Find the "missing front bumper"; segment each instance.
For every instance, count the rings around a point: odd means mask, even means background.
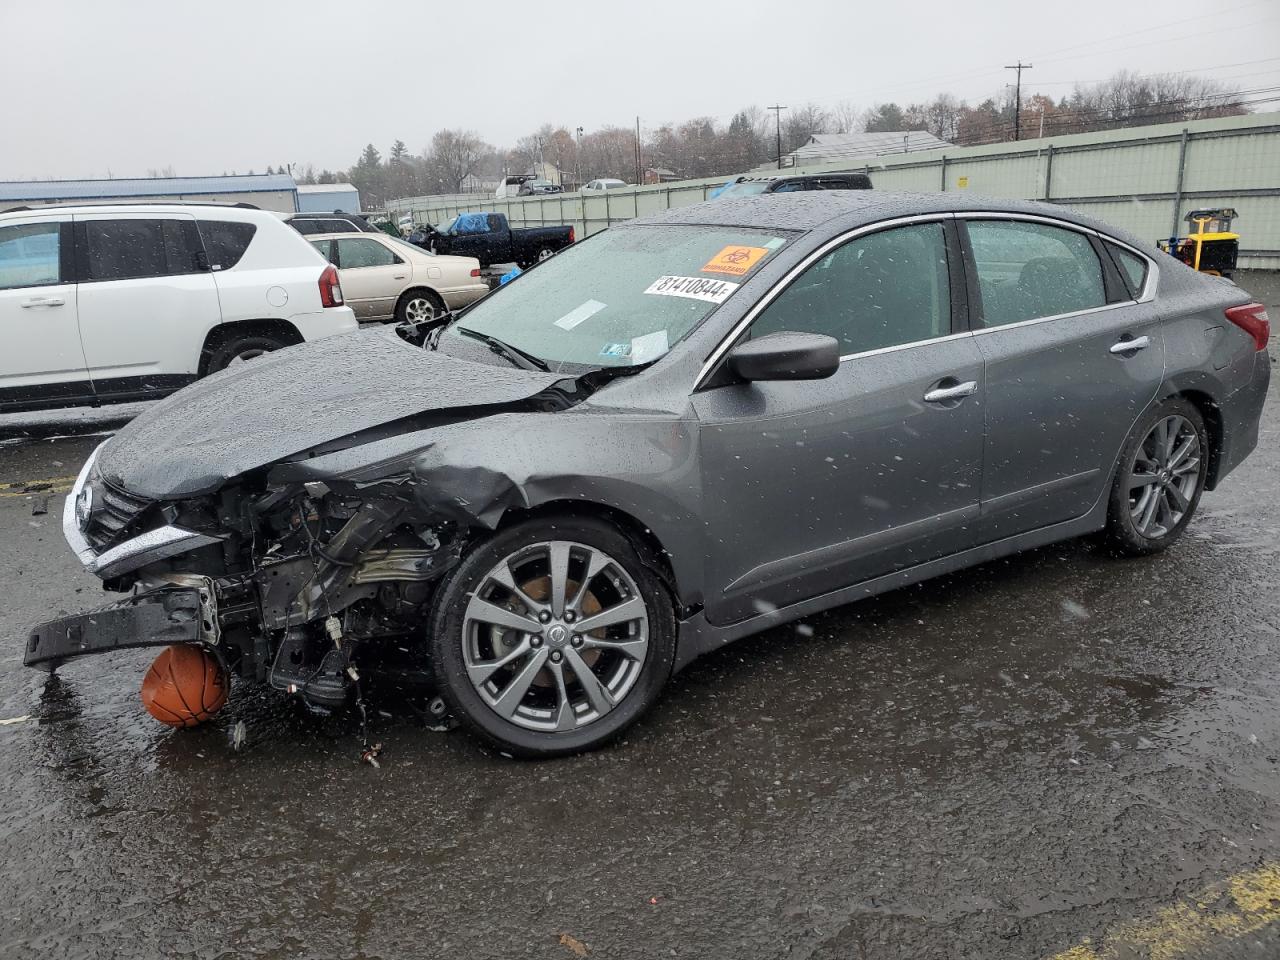
[[[65,662],[82,656],[114,650],[202,642],[207,636],[208,601],[197,588],[163,587],[104,609],[51,621],[35,626],[29,635],[24,653],[24,665],[51,672]]]

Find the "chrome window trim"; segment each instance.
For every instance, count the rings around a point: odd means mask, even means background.
[[[1134,301],[1123,301],[1106,305],[1102,306],[1042,317],[1032,318],[1027,320],[996,326],[979,328],[971,331],[974,336],[980,336],[1039,324],[1047,322],[1103,312],[1133,305]]]
[[[844,355],[839,358],[842,363],[846,361],[881,355],[906,349],[972,337],[975,331],[968,330],[923,340],[915,341]]]
[[[1114,244],[1143,258],[1149,264],[1143,290],[1137,298],[1079,311],[1031,319],[1001,326],[979,328],[921,341],[917,341],[840,356],[841,362],[969,336],[973,336],[1108,310],[1137,303],[1153,302],[1160,272],[1157,263],[1148,253],[1097,229],[1046,215],[1019,212],[975,209],[971,210],[921,214],[895,218],[853,228],[828,241],[787,272],[743,317],[717,345],[700,369],[693,388],[694,393],[703,387],[707,378],[740,335],[801,273],[836,247],[865,234],[911,224],[954,220],[987,219],[1037,222],[1091,236]]]
[[[862,235],[900,226],[931,222],[945,222],[956,218],[953,212],[910,215],[859,226],[830,239],[795,265],[760,298],[717,345],[700,369],[693,388],[694,392],[701,389],[709,375],[741,334],[799,275],[835,248]],[[958,336],[951,333],[948,337],[925,341],[918,341],[840,357],[841,361],[861,356],[890,351]]]

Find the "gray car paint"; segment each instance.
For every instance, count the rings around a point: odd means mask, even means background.
[[[664,223],[766,227],[792,236],[792,242],[652,368],[609,384],[583,402],[558,413],[508,412],[501,405],[547,381],[535,377],[461,422],[371,438],[373,442],[314,456],[311,439],[333,440],[411,415],[416,384],[391,384],[358,356],[344,365],[308,362],[311,376],[282,389],[270,364],[253,365],[237,383],[242,398],[268,391],[276,404],[257,408],[262,418],[304,422],[317,386],[333,375],[391,390],[394,400],[382,418],[364,403],[350,417],[328,404],[326,426],[300,435],[285,427],[257,439],[253,455],[222,460],[215,468],[195,457],[191,478],[181,476],[184,457],[166,459],[164,437],[127,427],[103,453],[126,488],[146,477],[155,497],[180,496],[245,463],[275,461],[275,479],[327,478],[410,490],[420,509],[483,529],[495,528],[510,511],[556,504],[604,509],[666,551],[683,617],[679,663],[740,636],[847,601],[1025,548],[1102,528],[1115,457],[1134,421],[1152,401],[1188,390],[1219,430],[1210,483],[1216,483],[1252,449],[1269,372],[1269,359],[1221,315],[1224,307],[1250,299],[1234,285],[1199,276],[1133,237],[1065,209],[1042,204],[934,195],[834,192],[730,199],[674,210],[614,229],[659,231]],[[871,358],[849,357],[833,378],[819,382],[716,384],[717,361],[758,302],[823,245],[853,232],[904,218],[970,213],[1041,216],[1118,239],[1160,263],[1153,302],[979,335],[969,333]],[[951,408],[927,408],[918,400],[934,381],[951,374],[980,379],[979,393]],[[1116,360],[1104,347],[1126,330],[1162,330],[1163,355],[1151,349],[1138,366]],[[454,394],[422,386],[420,413],[462,403]],[[168,492],[145,464],[165,460]],[[479,381],[464,388],[486,406],[489,388]],[[980,465],[993,453],[1002,466],[999,476]],[[109,455],[116,444],[131,451],[127,458]],[[497,296],[520,296],[518,281]],[[486,377],[515,372],[486,366]],[[993,386],[1019,393],[992,398]],[[179,398],[165,416],[182,416]]]

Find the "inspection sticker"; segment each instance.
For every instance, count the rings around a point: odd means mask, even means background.
[[[769,249],[765,247],[745,246],[734,245],[725,247],[704,265],[700,269],[704,272],[722,273],[737,276],[745,276],[755,264],[769,254]]]
[[[720,280],[713,280],[695,277],[669,276],[658,277],[643,293],[651,295],[680,297],[721,304],[738,288],[739,284]]]

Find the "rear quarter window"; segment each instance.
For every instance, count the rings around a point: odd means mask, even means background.
[[[1106,246],[1116,264],[1120,268],[1131,295],[1135,299],[1139,297],[1144,289],[1149,268],[1148,262],[1143,257],[1107,241]]]
[[[208,262],[212,270],[219,271],[231,269],[241,260],[256,232],[256,225],[244,222],[200,220],[197,224],[205,246]]]

